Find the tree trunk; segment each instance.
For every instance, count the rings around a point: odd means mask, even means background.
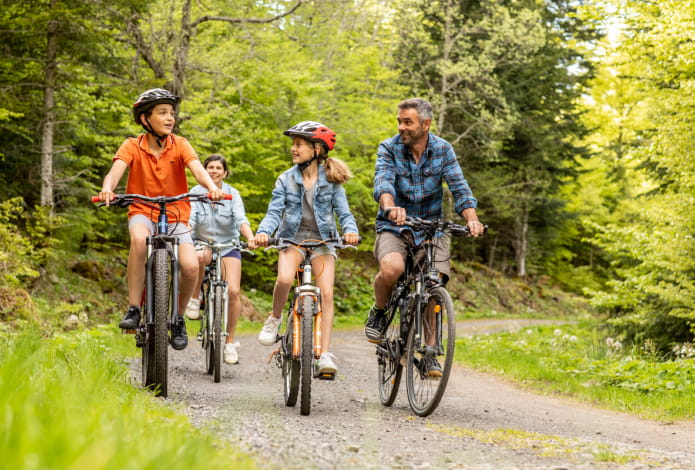
[[[521,278],[525,278],[527,274],[526,269],[526,262],[528,246],[528,218],[529,216],[527,207],[525,205],[521,208],[522,212],[520,219],[518,222],[518,227],[517,238],[514,244],[515,248],[515,256],[517,276]]]
[[[58,22],[50,19],[47,26],[47,51],[45,67],[44,90],[44,104],[41,149],[41,193],[40,200],[42,206],[53,208],[54,203],[53,184],[53,142],[55,119],[55,92],[57,76],[57,65],[56,61],[57,49]],[[55,8],[56,0],[51,0],[51,9]]]
[[[192,26],[190,20],[190,0],[186,0],[183,4],[182,9],[181,29],[180,44],[176,51],[171,92],[175,95],[184,98],[184,88],[186,73],[186,69],[192,32]]]

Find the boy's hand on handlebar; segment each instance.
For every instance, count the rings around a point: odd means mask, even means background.
[[[219,201],[223,199],[225,195],[224,191],[223,191],[219,188],[213,188],[215,189],[209,191],[209,198],[214,201]]]
[[[348,244],[349,245],[357,245],[359,242],[359,237],[357,233],[345,233],[343,236],[344,243]]]
[[[115,200],[115,194],[113,191],[107,190],[103,190],[97,195],[99,196],[99,200],[105,204],[108,207],[111,201]]]
[[[268,234],[262,233],[257,233],[254,240],[256,245],[259,247],[264,247],[268,246],[268,242],[269,238]]]
[[[247,248],[251,250],[253,250],[257,248],[258,246],[256,242],[254,237],[250,237],[252,238],[247,239]]]

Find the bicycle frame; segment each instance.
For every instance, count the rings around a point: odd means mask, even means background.
[[[312,268],[310,257],[306,256],[300,265],[297,271],[297,277],[301,280],[300,284],[294,290],[293,299],[291,303],[292,307],[289,314],[293,316],[293,336],[295,339],[292,345],[292,357],[298,358],[301,351],[301,333],[300,335],[301,321],[300,316],[308,314],[300,309],[302,298],[309,296],[313,297],[315,310],[312,314],[314,318],[313,331],[313,354],[316,359],[320,358],[321,346],[321,319],[322,317],[320,289],[312,283]]]
[[[440,232],[465,235],[469,234],[468,228],[449,221],[439,220],[430,221],[406,216],[405,224],[418,231],[424,232],[424,243],[419,247],[408,244],[404,271],[391,294],[387,306],[388,323],[384,332],[384,338],[376,347],[379,372],[379,394],[383,406],[391,406],[396,397],[404,369],[406,374],[406,387],[411,408],[418,416],[428,416],[436,409],[444,393],[452,365],[455,345],[455,313],[452,299],[442,281],[441,274],[434,264],[437,235]],[[424,249],[424,254],[417,258],[419,248]]]
[[[153,285],[152,272],[152,267],[153,253],[155,249],[166,249],[170,256],[172,281],[170,293],[179,293],[179,266],[178,259],[179,241],[178,237],[168,235],[168,218],[166,210],[166,202],[159,202],[159,211],[156,234],[148,236],[146,241],[147,251],[145,293],[145,303],[146,323],[150,324],[154,323],[154,290],[150,287]],[[178,295],[172,295],[170,300],[172,304],[170,319],[170,326],[178,319],[179,314]]]
[[[135,203],[140,203],[158,212],[156,232],[146,238],[145,284],[141,300],[142,314],[140,323],[134,331],[136,345],[142,349],[142,363],[143,387],[153,389],[158,396],[166,397],[168,390],[168,348],[170,343],[169,334],[180,317],[178,300],[180,267],[179,262],[179,238],[168,233],[168,222],[167,205],[182,200],[210,201],[209,194],[200,194],[186,193],[181,195],[152,197],[135,194],[115,195],[111,202],[116,207],[126,207]],[[91,197],[92,202],[100,202],[100,196]],[[226,200],[232,195],[225,195]]]

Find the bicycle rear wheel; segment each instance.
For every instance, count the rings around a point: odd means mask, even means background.
[[[420,416],[427,416],[433,412],[440,402],[446,388],[452,365],[455,345],[455,318],[453,303],[449,294],[444,287],[437,287],[429,291],[429,299],[427,305],[423,306],[421,321],[420,335],[416,335],[417,328],[413,325],[408,336],[406,385],[409,403],[414,413]]]
[[[402,375],[403,368],[400,359],[403,352],[400,339],[401,319],[402,317],[398,314],[400,309],[394,307],[389,310],[388,327],[383,341],[376,347],[376,351],[378,364],[378,376],[379,394],[381,402],[384,406],[391,406],[395,400],[398,393]],[[390,301],[388,305],[393,305]]]
[[[308,295],[302,298],[301,332],[302,336],[301,341],[301,386],[300,413],[303,415],[309,415],[311,406],[311,384],[313,372],[313,315],[315,302],[312,296]]]
[[[154,325],[147,325],[148,331],[147,340],[143,347],[143,369],[144,387],[154,389],[155,395],[166,397],[168,392],[168,335],[170,291],[169,262],[166,249],[157,249],[153,251],[152,271],[152,279],[154,287]]]
[[[216,285],[214,288],[214,295],[213,310],[214,314],[213,325],[212,348],[212,366],[214,373],[214,382],[219,384],[221,377],[221,367],[223,351],[222,348],[222,318],[224,311],[224,307],[223,303],[224,299],[224,286],[220,285]]]
[[[298,397],[300,376],[300,361],[292,356],[293,342],[294,342],[293,329],[294,319],[291,311],[287,321],[286,331],[282,343],[282,371],[284,382],[284,397],[286,406],[295,406]]]

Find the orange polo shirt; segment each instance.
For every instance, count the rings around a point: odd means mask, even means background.
[[[145,134],[136,137],[126,139],[117,152],[113,160],[122,160],[129,166],[129,170],[126,188],[126,194],[139,194],[151,197],[162,196],[174,196],[188,192],[188,186],[186,176],[186,166],[190,162],[199,158],[187,139],[171,134],[162,144],[166,146],[158,159],[150,151]],[[178,201],[173,204],[167,204],[169,223],[179,222],[187,223],[190,215],[190,203],[186,201]],[[158,211],[139,203],[129,206],[128,218],[138,214],[144,215],[157,222]]]

